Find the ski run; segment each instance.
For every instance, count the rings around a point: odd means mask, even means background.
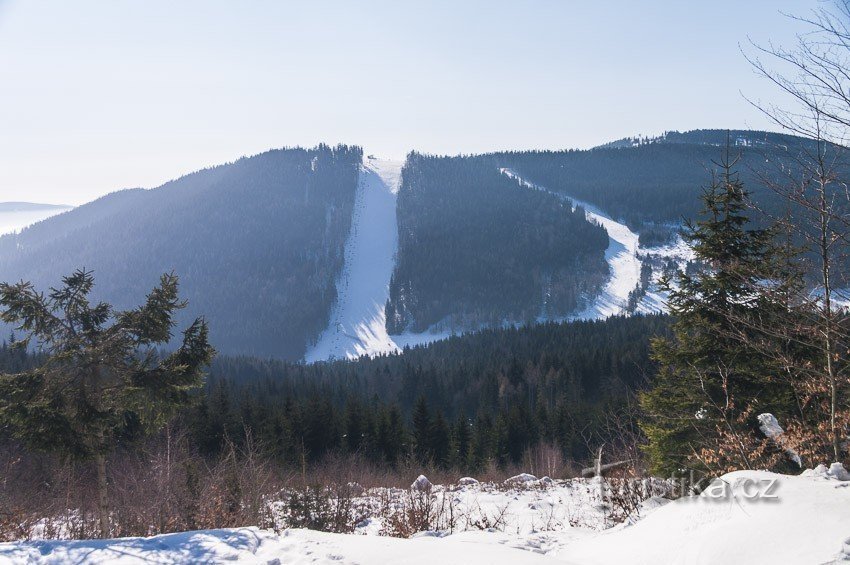
[[[360,172],[350,234],[345,247],[343,272],[337,283],[338,298],[332,310],[329,324],[313,347],[309,348],[305,358],[308,363],[333,359],[352,359],[365,355],[371,356],[399,351],[405,347],[432,342],[449,336],[450,332],[407,333],[391,337],[386,330],[385,306],[389,297],[389,286],[398,247],[398,234],[396,210],[396,198],[400,184],[402,161],[382,160],[368,156]]]
[[[386,329],[385,309],[398,246],[396,199],[400,186],[402,161],[382,160],[370,156],[364,161],[358,184],[350,234],[345,247],[343,271],[337,282],[338,298],[331,312],[329,324],[304,357],[307,363],[336,359],[353,359],[365,355],[371,356],[401,351],[404,347],[425,344],[451,336],[451,331],[431,331],[390,336]],[[601,319],[624,313],[630,292],[636,289],[640,281],[641,262],[637,234],[624,224],[615,220],[593,205],[530,183],[510,169],[504,168],[500,171],[529,188],[546,191],[584,209],[588,219],[606,228],[610,241],[604,257],[610,268],[610,277],[598,295],[580,312],[560,318],[555,321]],[[690,249],[680,241],[675,245],[643,251],[661,257],[669,257],[680,262],[688,259]],[[637,311],[645,314],[664,310],[664,296],[650,289],[638,304]],[[540,322],[550,320],[542,316]]]

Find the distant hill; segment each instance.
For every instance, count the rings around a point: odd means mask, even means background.
[[[7,212],[24,212],[40,210],[70,209],[70,206],[64,205],[49,204],[25,202],[0,202],[0,213]]]
[[[424,333],[433,336],[578,315],[601,300],[611,279],[631,287],[631,278],[611,277],[613,261],[638,232],[643,247],[669,242],[684,219],[697,217],[701,195],[729,139],[741,177],[762,208],[781,215],[784,204],[760,182],[784,169],[794,174],[797,156],[812,149],[812,142],[794,136],[754,131],[700,130],[648,138],[627,138],[590,150],[505,152],[475,156],[441,157],[411,153],[402,167],[398,191],[386,196],[379,226],[391,240],[396,229],[398,245],[363,247],[346,262],[346,247],[358,225],[368,218],[366,191],[376,189],[364,176],[362,149],[346,146],[274,150],[190,174],[153,189],[124,189],[72,210],[50,209],[51,218],[7,225],[20,232],[0,237],[0,281],[30,280],[41,290],[58,284],[61,277],[83,267],[95,271],[96,295],[122,308],[136,305],[166,271],[176,272],[189,305],[180,322],[202,314],[210,320],[212,343],[223,353],[299,361],[329,326],[339,287],[348,296],[364,297],[350,271],[355,255],[360,267],[387,279],[373,281],[389,295],[352,311],[369,313],[365,318],[331,328],[348,340],[363,341],[356,350],[369,352],[367,329],[383,325],[396,344],[417,343]],[[561,196],[575,198],[622,222],[631,239],[610,239],[606,230]],[[34,212],[9,210],[38,204],[4,203],[0,205],[0,235],[4,216]],[[501,172],[501,168],[547,190],[538,190]],[[376,269],[374,261],[380,252],[391,267]],[[630,266],[649,261],[630,251]]]
[[[727,130],[697,130],[683,133],[670,132],[655,138],[626,138],[589,150],[506,152],[494,155],[499,162],[516,170],[525,178],[552,190],[559,191],[594,204],[639,230],[644,224],[663,223],[681,223],[684,219],[696,217],[700,207],[699,191],[709,183],[711,172],[721,158],[727,142]],[[784,170],[800,169],[797,160],[802,152],[814,150],[813,142],[796,136],[759,131],[733,130],[728,133],[733,156],[739,158],[735,168],[757,201],[770,211],[778,211],[782,204],[773,193],[764,187],[763,178],[780,179]]]
[[[60,277],[82,267],[95,271],[97,297],[111,301],[118,307],[129,307],[141,301],[163,272],[173,271],[181,277],[181,295],[190,301],[182,321],[202,313],[211,320],[211,339],[216,346],[226,352],[299,359],[307,344],[323,329],[336,294],[334,281],[342,266],[343,245],[348,233],[362,151],[355,146],[276,150],[191,174],[151,190],[134,189],[116,192],[15,234],[0,237],[0,280],[32,280],[40,289],[59,283]]]

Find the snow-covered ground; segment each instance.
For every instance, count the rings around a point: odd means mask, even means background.
[[[70,208],[58,207],[50,207],[42,209],[29,209],[4,211],[0,211],[0,236],[11,233],[16,233],[28,226],[68,210]]]
[[[667,262],[675,263],[678,269],[684,270],[688,262],[696,259],[693,251],[679,234],[674,243],[662,246],[639,248],[638,256],[642,261],[649,261],[653,268],[653,274],[651,284],[646,293],[641,299],[636,308],[637,313],[649,314],[667,311],[667,294],[659,290],[657,285],[663,274],[662,265]]]
[[[699,495],[647,507],[642,518],[604,530],[571,523],[573,517],[598,515],[591,480],[529,485],[507,489],[475,484],[442,490],[463,508],[475,502],[486,513],[503,515],[506,519],[492,527],[456,528],[453,533],[446,531],[423,532],[408,539],[384,537],[364,526],[353,534],[333,534],[292,528],[279,532],[249,528],[177,533],[147,538],[129,538],[109,540],[19,542],[0,544],[0,563],[188,563],[236,561],[252,563],[387,564],[518,564],[533,563],[599,565],[804,564],[847,563],[850,558],[850,482],[844,469],[820,467],[796,477],[760,471],[744,471],[727,474]]]
[[[398,351],[404,347],[427,343],[448,337],[450,332],[405,333],[397,336],[388,335],[385,324],[385,307],[389,294],[389,284],[394,267],[398,244],[396,197],[399,189],[402,161],[385,160],[368,157],[361,168],[353,215],[351,232],[346,243],[343,271],[337,283],[338,299],[332,310],[328,327],[323,332],[315,345],[308,349],[305,359],[308,363],[332,359],[351,359],[366,355],[376,355]]]

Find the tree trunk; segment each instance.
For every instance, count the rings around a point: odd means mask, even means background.
[[[110,537],[109,509],[108,492],[108,488],[106,472],[106,460],[105,455],[101,453],[97,453],[95,457],[97,481],[98,503],[100,530],[101,538],[105,539]]]

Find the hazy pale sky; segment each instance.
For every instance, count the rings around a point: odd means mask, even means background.
[[[411,149],[442,153],[470,153],[501,149],[588,147],[620,137],[706,127],[774,129],[740,94],[769,101],[776,90],[754,74],[738,50],[748,39],[790,44],[801,27],[779,13],[808,14],[818,0],[612,1],[531,0],[501,1],[302,1],[0,0],[0,199],[79,204],[123,187],[153,187],[182,174],[275,147],[341,142],[362,145],[367,153],[401,157]]]

